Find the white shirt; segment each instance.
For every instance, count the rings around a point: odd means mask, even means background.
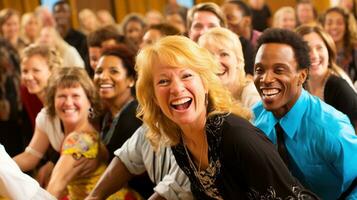
[[[60,119],[56,116],[52,118],[47,114],[47,110],[46,108],[42,108],[40,112],[38,114],[36,118],[36,128],[40,129],[41,131],[47,135],[51,145],[57,152],[60,152],[61,146],[64,139],[64,134],[61,129],[61,126]]]
[[[3,146],[0,143],[0,196],[15,200],[54,200],[56,199],[43,189],[39,186],[38,182],[33,179],[29,176],[23,173],[17,165],[6,152]]]
[[[172,153],[170,148],[160,148],[160,152],[154,152],[154,150],[145,136],[148,128],[144,126],[140,126],[135,132],[122,146],[122,147],[113,153],[120,158],[120,159],[132,174],[140,174],[146,171],[151,179],[157,186],[153,189],[163,197],[167,199],[174,200],[184,199],[189,200],[193,198],[190,188],[190,183],[188,178],[185,174],[179,167]]]
[[[64,52],[63,59],[63,66],[66,67],[79,67],[84,68],[85,65],[83,60],[78,52],[73,46],[69,46],[69,48]]]

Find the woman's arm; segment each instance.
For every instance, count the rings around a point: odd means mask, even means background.
[[[90,159],[83,157],[80,158],[78,162],[76,162],[75,167],[80,167],[83,169],[79,172],[78,176],[81,177],[85,177],[87,176],[96,170],[101,162],[107,163],[109,158],[109,154],[104,144],[100,142],[98,144],[99,148],[98,149],[98,154],[97,159]]]
[[[85,161],[94,161],[99,159],[98,154],[99,144],[97,135],[94,133],[72,132],[64,139],[62,146],[61,155],[55,166],[50,180],[47,189],[51,194],[57,198],[61,198],[63,196],[67,186],[73,179],[78,177],[82,171],[86,168],[88,163]]]
[[[46,190],[58,199],[62,197],[64,194],[66,187],[71,180],[79,173],[82,168],[77,166],[76,168],[76,164],[77,160],[71,155],[61,155],[53,170],[51,178],[47,187]]]
[[[160,196],[161,195],[156,192],[154,192],[150,197],[148,200],[166,200],[164,197]]]
[[[0,143],[0,195],[10,199],[35,199],[50,200],[54,200],[55,198],[51,196],[41,188],[37,182],[29,176],[23,173],[17,165],[6,152],[3,146]]]
[[[87,200],[97,200],[104,199],[106,198],[120,189],[130,180],[133,176],[128,170],[124,164],[118,157],[114,157],[112,161],[100,179],[97,183],[95,187],[90,194],[86,199]]]
[[[22,171],[29,171],[35,168],[47,150],[49,145],[49,140],[47,135],[42,131],[36,127],[35,131],[30,143],[24,152],[17,155],[13,158],[18,165]]]

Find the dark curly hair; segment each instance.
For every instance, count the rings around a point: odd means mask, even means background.
[[[126,70],[127,72],[127,76],[134,79],[133,80],[137,79],[136,78],[136,72],[134,68],[135,64],[135,56],[126,45],[122,44],[117,44],[119,45],[116,45],[105,48],[104,49],[101,55],[101,57],[106,56],[114,56],[120,58],[123,64],[123,66]]]
[[[298,69],[300,69],[309,68],[309,67],[311,63],[309,55],[309,48],[306,42],[296,33],[285,29],[273,28],[268,28],[270,29],[266,29],[257,41],[256,50],[257,51],[261,45],[269,43],[278,43],[285,44],[291,46],[294,52],[296,61],[297,61],[298,65]]]

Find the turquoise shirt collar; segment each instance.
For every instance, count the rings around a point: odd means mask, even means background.
[[[302,89],[301,93],[298,99],[294,105],[290,110],[290,111],[283,116],[279,121],[281,126],[286,134],[290,139],[294,138],[297,131],[297,130],[301,124],[302,119],[305,112],[307,108],[306,103],[306,101],[308,97],[307,91],[303,89]],[[274,117],[277,122],[279,120]]]

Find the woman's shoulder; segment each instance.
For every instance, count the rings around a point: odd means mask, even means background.
[[[48,109],[45,107],[43,107],[37,115],[36,118],[35,123],[36,121],[36,127],[37,127],[46,132],[46,130],[51,130],[52,132],[55,128],[57,131],[60,126],[60,121],[57,116],[50,116],[49,112],[48,114]]]
[[[223,126],[223,137],[226,138],[225,140],[230,142],[239,143],[245,144],[254,143],[258,140],[265,142],[270,140],[262,133],[262,132],[259,128],[255,127],[251,122],[239,116],[232,114],[231,114],[227,116],[225,124]]]
[[[330,95],[335,95],[338,93],[345,93],[346,91],[350,92],[355,93],[355,91],[345,79],[341,77],[334,75],[330,75],[330,76],[326,82],[325,89],[325,94],[333,92],[334,93]],[[337,96],[333,97],[336,98],[336,97]]]
[[[228,115],[227,116],[225,121],[227,126],[227,127],[233,130],[239,129],[244,130],[248,130],[255,129],[255,127],[246,119],[245,119],[242,117],[232,113]]]
[[[127,105],[123,111],[123,113],[127,113],[136,115],[136,111],[138,106],[138,102],[135,98],[134,100],[130,101]]]
[[[98,153],[99,137],[97,132],[93,131],[85,131],[83,132],[73,132],[67,135],[63,143],[62,148],[62,154],[67,154],[72,155],[79,158],[79,157],[83,156],[87,158],[95,158]]]

